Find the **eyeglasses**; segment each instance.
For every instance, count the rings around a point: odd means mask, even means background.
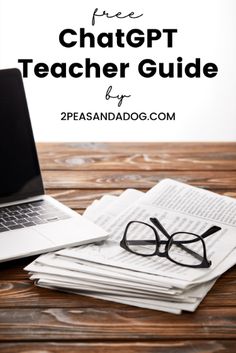
[[[183,266],[194,268],[209,268],[212,262],[207,259],[206,245],[204,239],[222,229],[216,225],[211,227],[201,235],[189,232],[176,232],[170,235],[157,218],[150,218],[150,220],[153,225],[139,221],[130,221],[125,228],[124,235],[119,245],[124,249],[134,254],[144,256],[152,256],[156,255],[160,257],[166,258],[176,264]],[[159,230],[168,240],[161,240],[157,230]],[[161,245],[164,245],[164,251],[160,251]]]

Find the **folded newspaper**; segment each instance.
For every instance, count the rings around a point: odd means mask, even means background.
[[[42,255],[24,269],[30,273],[30,277],[38,286],[85,295],[144,308],[159,310],[176,314],[180,314],[183,310],[193,312],[198,306],[219,277],[232,266],[236,264],[236,199],[220,195],[169,179],[164,179],[146,193],[132,189],[125,190],[120,196],[106,195],[99,200],[94,201],[84,212],[84,216],[108,231],[110,235],[108,240],[99,243],[68,248],[55,252]],[[120,244],[127,223],[134,220],[149,223],[150,217],[158,218],[170,234],[183,230],[201,235],[211,226],[220,226],[220,231],[204,239],[207,251],[207,257],[211,262],[211,266],[207,268],[196,268],[180,266],[162,257],[156,256],[139,256],[123,249]],[[140,238],[146,236],[141,233]]]

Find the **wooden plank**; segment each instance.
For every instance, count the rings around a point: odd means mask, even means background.
[[[86,144],[38,144],[41,168],[44,170],[137,170],[230,170],[236,170],[236,143],[228,144],[195,144],[189,143],[183,144],[176,143],[172,144],[160,143],[155,144],[151,143],[135,144],[130,143]]]
[[[168,341],[162,340],[158,341],[142,342],[138,341],[128,342],[121,341],[121,342],[71,342],[67,343],[59,342],[24,342],[4,343],[0,344],[0,351],[7,353],[62,353],[68,352],[71,353],[112,353],[110,352],[119,353],[168,353],[172,352],[177,353],[235,353],[236,340],[192,340],[186,339],[188,340],[172,340]]]
[[[179,153],[157,153],[153,154],[149,153],[136,153],[130,154],[126,153],[122,154],[90,154],[86,155],[73,152],[68,153],[62,152],[40,153],[40,164],[42,170],[125,170],[153,170],[151,171],[160,170],[236,170],[236,152],[226,152],[219,154],[211,152],[204,155],[200,153],[194,153],[190,154],[185,152]]]
[[[94,200],[99,199],[105,194],[109,194],[119,196],[125,189],[105,189],[101,190],[97,189],[46,189],[47,193],[61,202],[65,204],[69,207],[76,209],[84,209],[88,207]],[[211,190],[223,195],[232,197],[236,198],[236,191],[232,190],[224,190],[218,189],[216,190],[211,188]],[[148,189],[139,189],[145,193]]]
[[[141,309],[123,305],[106,308],[102,307],[90,308],[80,308],[78,302],[78,308],[33,308],[23,308],[19,310],[12,308],[6,308],[0,309],[0,341],[17,341],[22,340],[26,341],[37,340],[110,340],[114,339],[124,341],[124,340],[177,339],[217,339],[235,339],[236,335],[236,308],[229,307],[223,308],[202,308],[194,313],[185,313],[181,315],[176,315],[150,310]]]
[[[187,151],[190,155],[193,153],[202,153],[203,156],[208,153],[215,153],[215,154],[232,152],[236,152],[236,142],[188,142],[141,142],[135,143],[125,142],[107,143],[79,142],[72,142],[66,143],[37,143],[37,149],[40,154],[47,153],[63,152],[61,153],[73,152],[81,154],[102,154],[106,153],[110,154],[123,153],[155,153],[159,152],[166,153],[184,153]]]
[[[158,172],[156,171],[152,172],[144,171],[139,172],[105,171],[95,171],[88,173],[81,171],[44,171],[43,174],[44,183],[46,188],[57,189],[74,189],[78,188],[83,189],[112,189],[117,188],[121,189],[132,188],[137,188],[141,189],[146,188],[150,188],[164,178],[172,178],[182,182],[185,182],[195,186],[202,187],[208,189],[215,189],[236,190],[236,172],[232,170],[230,174],[224,171],[209,171],[203,172],[199,171],[183,172],[176,171],[168,172],[162,171]]]

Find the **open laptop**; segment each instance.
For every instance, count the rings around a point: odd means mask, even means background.
[[[0,70],[0,262],[41,253],[65,247],[79,245],[105,239],[108,235],[105,231],[51,197],[45,195],[37,155],[21,74],[18,69]]]

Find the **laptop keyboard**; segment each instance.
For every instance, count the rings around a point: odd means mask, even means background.
[[[23,228],[34,226],[39,224],[43,224],[56,221],[66,219],[71,217],[50,203],[45,200],[38,201],[0,208],[0,233],[3,232]]]

